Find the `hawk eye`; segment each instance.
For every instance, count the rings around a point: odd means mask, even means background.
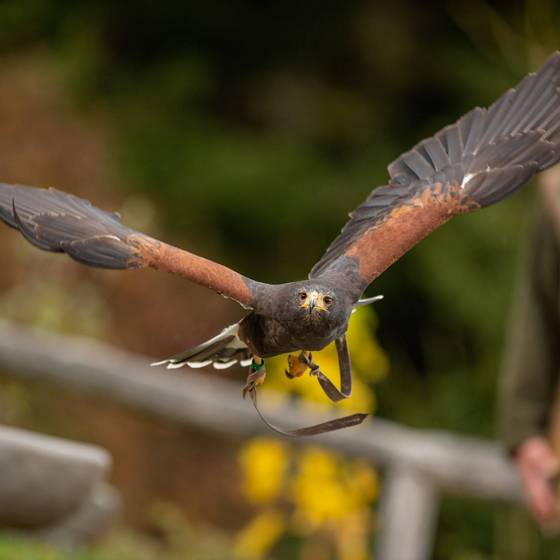
[[[301,301],[305,301],[307,298],[307,294],[304,292],[300,292],[299,294],[299,298]]]
[[[329,296],[325,296],[323,299],[324,304],[329,305],[332,303],[333,299],[333,298]]]

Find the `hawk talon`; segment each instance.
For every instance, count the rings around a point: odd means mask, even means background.
[[[305,351],[302,351],[298,354],[289,354],[287,358],[288,363],[288,367],[285,371],[285,375],[290,380],[303,375],[307,371],[308,367],[308,359],[307,354],[311,355]]]
[[[252,362],[250,366],[250,372],[247,376],[246,383],[242,389],[242,395],[244,399],[247,394],[256,391],[256,387],[264,382],[266,376],[266,372],[264,360],[258,357],[255,357]]]
[[[302,354],[300,354],[299,358],[310,370],[310,375],[317,375],[317,372],[320,368],[320,366],[313,361],[311,352],[305,353],[302,352]]]

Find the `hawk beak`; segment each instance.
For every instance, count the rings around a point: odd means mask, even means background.
[[[313,296],[310,297],[310,300],[308,306],[308,310],[310,314],[313,313],[314,310],[317,305],[317,297],[313,295]]]
[[[321,312],[327,311],[327,308],[324,303],[323,299],[325,296],[322,292],[311,292],[309,307],[311,312],[316,309]]]
[[[326,308],[323,302],[323,294],[316,291],[311,291],[306,299],[300,306],[302,308],[308,310],[309,314],[312,314],[316,309],[320,311],[326,311]]]

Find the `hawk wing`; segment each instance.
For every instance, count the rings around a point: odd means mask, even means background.
[[[350,214],[350,219],[321,259],[310,272],[310,278],[326,278],[338,285],[349,286],[356,300],[369,284],[405,253],[434,230],[457,214],[472,211],[498,202],[526,183],[536,173],[556,163],[560,158],[560,52],[556,52],[536,73],[530,74],[514,89],[510,89],[488,109],[475,108],[457,122],[418,144],[389,165],[390,183],[372,192],[365,201]]]
[[[66,253],[75,260],[88,265],[112,269],[134,269],[150,267],[163,270],[177,274],[235,300],[247,308],[252,306],[255,287],[259,284],[224,266],[139,233],[123,225],[118,214],[110,213],[95,207],[86,200],[51,188],[45,189],[23,186],[0,184],[0,219],[12,227],[18,229],[29,242],[42,250]]]

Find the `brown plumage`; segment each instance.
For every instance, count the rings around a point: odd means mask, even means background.
[[[350,213],[350,220],[319,262],[313,267],[310,277],[320,277],[330,273],[340,274],[339,260],[348,255],[359,260],[360,277],[354,280],[364,288],[413,246],[456,214],[472,211],[498,202],[526,183],[534,174],[556,163],[560,157],[560,112],[559,93],[560,55],[556,52],[536,73],[530,74],[514,89],[510,89],[488,109],[475,108],[457,122],[418,144],[389,165],[390,183],[374,190],[364,203]]]
[[[219,369],[238,363],[252,366],[246,387],[256,405],[255,387],[265,378],[262,358],[282,353],[317,350],[336,340],[341,372],[341,389],[333,385],[313,361],[309,351],[290,358],[290,378],[300,375],[303,367],[308,368],[334,402],[350,395],[350,364],[345,338],[349,317],[367,286],[412,247],[455,215],[473,211],[500,201],[526,183],[534,175],[560,160],[560,53],[556,53],[534,74],[529,74],[517,87],[505,93],[488,109],[475,108],[457,122],[418,144],[389,165],[389,183],[375,190],[350,215],[350,220],[311,271],[307,280],[272,286],[252,280],[224,266],[134,231],[122,224],[118,215],[100,210],[84,200],[56,190],[0,184],[0,219],[21,232],[27,240],[44,250],[66,253],[76,260],[89,265],[117,269],[152,267],[177,274],[235,300],[252,311],[240,322],[227,328],[213,339],[162,362],[172,369],[187,364],[194,368],[212,364]],[[365,415],[352,416],[306,429],[283,433],[290,435],[307,435],[360,423]]]
[[[203,286],[214,290],[223,296],[231,298],[245,306],[250,307],[253,299],[252,292],[249,286],[251,281],[230,268],[224,266],[184,250],[182,250],[144,235],[133,233],[128,237],[127,242],[136,250],[128,263],[134,267],[139,265],[143,267],[150,267],[176,274]]]

